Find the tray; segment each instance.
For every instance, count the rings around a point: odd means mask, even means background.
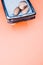
[[[16,8],[21,0],[2,0],[2,3],[6,17],[9,23],[15,23],[23,20],[27,20],[35,18],[35,15],[36,13],[30,1],[29,0],[25,0],[29,6],[30,8],[29,12],[28,13],[24,15],[21,13],[17,16],[14,16],[13,12],[14,10],[14,8]]]

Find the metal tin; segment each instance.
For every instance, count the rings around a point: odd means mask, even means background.
[[[36,13],[32,5],[29,0],[25,0],[30,8],[30,9],[27,14],[23,15],[21,12],[19,15],[15,16],[13,10],[14,12],[14,10],[18,5],[21,0],[2,0],[2,4],[5,12],[6,17],[9,23],[14,23],[24,20],[28,20],[36,17],[35,16]]]

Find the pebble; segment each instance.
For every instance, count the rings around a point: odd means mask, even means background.
[[[22,14],[26,14],[29,10],[29,7],[27,6],[23,11],[22,9]]]
[[[26,1],[22,1],[19,3],[19,7],[22,11],[27,5]]]
[[[20,12],[19,6],[18,8],[17,6],[14,10],[14,15],[17,16]]]

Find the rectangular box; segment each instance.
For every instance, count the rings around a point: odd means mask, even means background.
[[[17,7],[19,3],[21,0],[2,0],[2,4],[5,12],[6,17],[9,23],[14,23],[24,20],[28,20],[36,17],[35,16],[36,13],[32,5],[29,0],[25,0],[29,6],[30,8],[30,9],[28,13],[24,15],[21,13],[17,16],[13,16],[15,15],[13,13],[15,12],[13,12],[15,7]]]

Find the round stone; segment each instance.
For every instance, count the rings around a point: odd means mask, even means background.
[[[29,7],[27,6],[23,11],[22,9],[22,13],[25,14],[29,11]]]
[[[20,11],[19,7],[18,7],[14,9],[14,15],[18,16],[17,15],[21,12]]]
[[[22,11],[27,5],[26,1],[22,1],[19,3],[19,7]]]

